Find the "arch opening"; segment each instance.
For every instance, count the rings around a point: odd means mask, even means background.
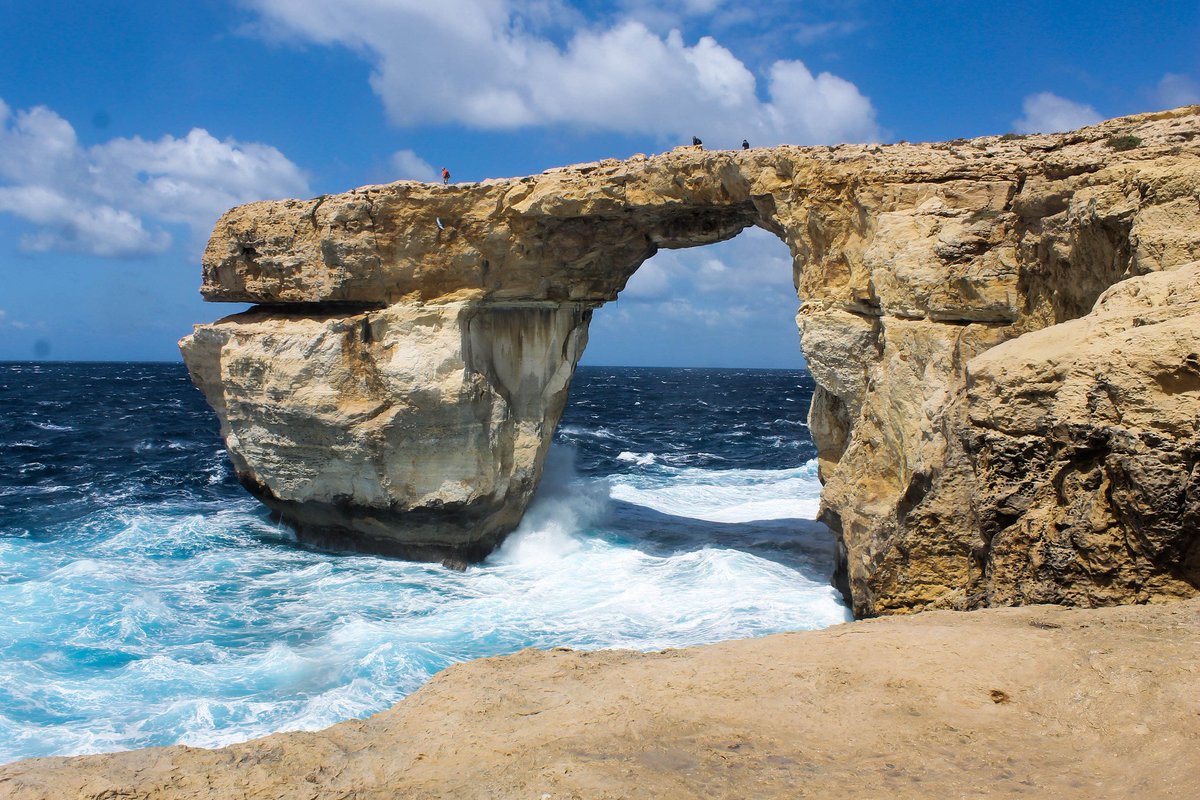
[[[745,574],[745,585],[767,579],[772,591],[796,606],[792,615],[812,614],[802,625],[815,626],[848,618],[849,613],[831,581],[837,557],[833,533],[817,519],[821,492],[816,449],[808,429],[808,414],[816,386],[805,368],[795,319],[799,305],[793,276],[792,255],[776,235],[754,224],[715,244],[663,249],[637,269],[615,300],[594,311],[586,349],[573,378],[570,397],[556,431],[543,485],[527,516],[537,521],[546,495],[563,497],[564,478],[576,496],[595,496],[587,487],[605,483],[605,517],[593,523],[589,534],[622,542],[648,557],[662,559],[731,557]],[[574,461],[564,468],[564,451]],[[765,618],[749,623],[770,626]]]

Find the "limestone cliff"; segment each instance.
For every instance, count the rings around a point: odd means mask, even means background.
[[[204,257],[205,298],[261,304],[253,311],[201,327],[181,344],[190,370],[219,417],[241,481],[309,538],[425,557],[481,556],[514,526],[529,499],[585,339],[590,309],[617,296],[634,270],[658,249],[707,245],[755,224],[780,236],[793,254],[803,352],[819,388],[809,416],[825,482],[823,516],[840,539],[843,567],[838,579],[860,614],[1044,600],[1103,603],[1196,592],[1196,431],[1200,389],[1193,381],[1196,280],[1182,277],[1112,290],[1089,319],[1070,329],[1059,324],[1086,316],[1107,289],[1131,278],[1177,272],[1200,259],[1200,107],[1121,119],[1065,135],[986,138],[925,145],[786,147],[731,152],[686,150],[552,170],[539,176],[458,186],[399,183],[310,200],[257,203],[231,210],[219,221]],[[1125,325],[1135,375],[1104,405],[1111,324]],[[1040,378],[1040,391],[1009,372],[1009,358]],[[1040,341],[1067,347],[1075,363],[1043,355]],[[1172,348],[1155,344],[1171,331]]]
[[[525,499],[534,491],[553,429],[566,403],[570,378],[584,345],[590,309],[577,304],[484,305],[453,302],[433,305],[395,304],[376,311],[250,311],[198,329],[183,345],[191,375],[217,411],[236,474],[253,494],[296,526],[307,541],[336,548],[359,549],[421,559],[479,559],[519,522]]]
[[[1189,596],[1200,583],[1200,332],[1200,266],[1200,261],[1173,271],[1132,278],[1109,289],[1086,317],[1016,338],[977,357],[967,364],[966,418],[957,434],[967,447],[976,478],[976,503],[980,532],[987,546],[986,602],[990,605],[1032,601],[1093,605]]]

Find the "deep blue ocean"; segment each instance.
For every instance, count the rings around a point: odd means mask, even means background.
[[[213,747],[281,730],[314,729],[386,709],[452,662],[535,647],[660,649],[839,623],[850,615],[829,583],[833,560],[831,535],[814,521],[820,489],[805,421],[813,384],[806,373],[792,371],[579,368],[540,491],[519,530],[483,564],[458,573],[436,565],[318,551],[298,545],[233,479],[214,416],[180,364],[0,363],[0,763],[31,756],[76,754],[180,743]]]

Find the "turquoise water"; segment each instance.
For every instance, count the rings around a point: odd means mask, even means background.
[[[520,529],[486,563],[458,573],[433,565],[317,551],[298,545],[233,479],[210,411],[176,364],[0,364],[0,700],[0,761],[178,743],[212,747],[280,730],[313,729],[387,708],[450,663],[535,646],[664,648],[834,624],[849,614],[828,582],[833,556],[829,532],[813,522],[819,489],[804,419],[812,384],[803,372],[580,369],[540,492]]]

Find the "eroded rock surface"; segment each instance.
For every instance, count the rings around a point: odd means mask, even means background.
[[[987,604],[1029,601],[1092,605],[1191,596],[1200,582],[1200,321],[1200,262],[1169,272],[1146,275],[1120,283],[1102,295],[1093,312],[1083,318],[1026,335],[992,349],[967,364],[967,418],[960,435],[967,444],[976,474],[978,519],[988,547]]]
[[[421,559],[480,559],[518,524],[524,505],[512,498],[528,498],[535,489],[550,437],[566,403],[570,379],[584,345],[591,309],[579,304],[450,304],[398,304],[359,313],[249,311],[199,329],[182,344],[192,377],[217,410],[234,469],[248,489],[292,524],[307,541],[337,548],[359,549]]]
[[[257,203],[231,210],[218,224],[204,257],[204,297],[259,304],[258,310],[201,327],[182,344],[189,367],[217,413],[242,482],[311,539],[351,538],[365,547],[435,558],[454,552],[477,558],[515,525],[532,492],[586,334],[589,309],[614,298],[637,267],[658,249],[711,244],[754,224],[778,234],[793,254],[802,348],[819,388],[809,417],[825,483],[822,514],[839,538],[843,563],[838,579],[860,615],[1044,600],[1101,604],[1196,592],[1195,549],[1194,431],[1200,396],[1188,378],[1195,353],[1182,344],[1149,372],[1180,378],[1145,384],[1137,402],[1150,420],[1158,403],[1171,404],[1170,432],[1132,422],[1091,433],[1076,429],[1070,448],[1038,453],[1023,488],[1010,492],[1027,438],[1052,433],[983,423],[985,411],[998,420],[1022,390],[1004,385],[1003,343],[1087,315],[1104,292],[1130,278],[1178,270],[1200,259],[1200,107],[1116,120],[1066,135],[986,138],[934,144],[673,152],[553,170],[538,176],[457,186],[398,183],[309,200]],[[1108,437],[1101,472],[1080,466],[1079,492],[1063,492],[1059,463],[1097,436]],[[1163,303],[1142,348],[1195,314],[1188,303]],[[1066,426],[1078,409],[1061,406],[1038,424]],[[1096,479],[1123,494],[1098,510]],[[1122,547],[1121,567],[1100,566]],[[1171,499],[1161,508],[1151,498],[1161,488]],[[1068,552],[1087,568],[1062,564]]]

